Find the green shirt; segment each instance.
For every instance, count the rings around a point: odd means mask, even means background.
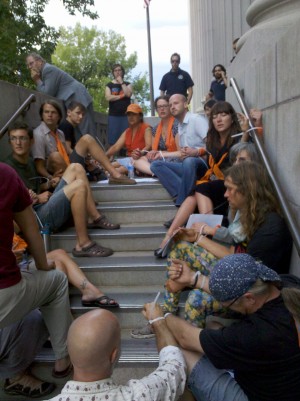
[[[5,163],[11,166],[18,174],[24,183],[27,188],[31,189],[38,194],[40,191],[39,192],[40,181],[41,177],[38,177],[38,175],[34,162],[32,158],[29,158],[28,163],[26,164],[21,163],[14,158],[12,154],[11,154],[6,158]],[[37,179],[33,179],[31,178],[36,178]]]

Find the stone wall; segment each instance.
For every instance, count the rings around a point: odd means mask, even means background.
[[[298,114],[300,107],[300,85],[299,76],[300,54],[299,50],[300,32],[300,5],[298,0],[261,0],[234,2],[230,0],[221,1],[191,0],[191,9],[198,4],[198,11],[207,10],[203,15],[191,17],[194,23],[202,23],[201,29],[202,35],[193,38],[191,54],[200,52],[202,60],[200,64],[201,71],[205,73],[201,79],[207,79],[210,68],[217,60],[218,50],[220,51],[220,40],[227,43],[228,39],[227,34],[230,26],[245,26],[246,21],[250,27],[241,38],[238,43],[239,51],[233,62],[228,69],[228,76],[235,78],[243,94],[248,107],[256,107],[262,109],[264,113],[264,136],[265,148],[276,177],[282,189],[300,232],[300,143],[299,135],[300,121]],[[248,4],[246,12],[241,21],[234,21],[235,10],[234,3]],[[291,270],[299,275],[300,271],[299,255],[294,252]],[[229,88],[226,92],[226,97],[238,111],[239,109],[233,90]],[[232,13],[225,25],[219,22],[224,16],[224,7],[227,11]],[[229,60],[229,54],[225,52],[219,53],[225,60]],[[194,71],[197,65],[196,60],[192,70]],[[226,6],[220,7],[216,6],[221,4]],[[199,81],[200,88],[203,81]],[[209,49],[207,54],[204,49]],[[211,18],[214,11],[214,19]]]

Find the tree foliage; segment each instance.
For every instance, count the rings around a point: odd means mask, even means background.
[[[27,53],[31,51],[39,51],[46,59],[50,60],[50,57],[54,50],[59,34],[54,28],[47,26],[42,14],[49,0],[0,0],[0,41],[1,45],[0,60],[0,79],[13,83],[31,87],[32,83],[26,70],[24,59]],[[90,9],[94,4],[94,0],[62,0],[63,4],[70,14],[74,14],[76,10],[82,14],[94,19],[98,17],[97,13],[92,12]]]
[[[87,87],[94,100],[94,107],[96,111],[107,112],[108,104],[105,98],[105,88],[107,83],[112,80],[112,74],[111,69],[114,63],[121,63],[126,72],[125,79],[132,83],[134,90],[134,95],[137,102],[147,111],[147,107],[145,103],[149,100],[149,86],[146,74],[140,74],[133,77],[131,72],[137,63],[137,54],[135,52],[127,56],[126,51],[126,44],[123,36],[111,30],[107,32],[99,30],[95,27],[90,28],[82,27],[78,22],[74,28],[60,28],[60,37],[53,55],[52,56],[52,63],[67,72]]]

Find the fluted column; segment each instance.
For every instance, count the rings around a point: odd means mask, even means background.
[[[190,22],[191,64],[191,70],[193,79],[195,83],[192,105],[194,111],[200,106],[203,98],[208,92],[212,75],[211,71],[214,65],[219,63],[227,67],[233,55],[232,48],[232,42],[236,37],[240,37],[248,28],[245,18],[246,11],[252,0],[190,0],[189,5]]]

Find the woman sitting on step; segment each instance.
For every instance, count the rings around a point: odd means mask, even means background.
[[[247,253],[266,264],[279,273],[287,273],[289,269],[289,264],[292,246],[292,240],[288,229],[281,215],[277,201],[265,170],[257,163],[244,161],[231,167],[225,174],[225,183],[226,191],[225,196],[228,200],[231,212],[231,223],[228,230],[232,240],[231,244],[224,245],[210,238],[216,234],[216,228],[198,222],[192,229],[181,229],[175,238],[177,241],[170,252],[168,260],[168,268],[174,263],[181,265],[179,261],[185,261],[191,269],[195,271],[195,280],[201,280],[198,275],[209,276],[218,260],[227,255],[235,253]],[[185,304],[185,319],[197,327],[204,327],[207,315],[223,313],[223,309],[221,304],[214,300],[212,296],[203,291],[191,289]],[[169,279],[166,284],[165,298],[163,307],[165,312],[176,313],[179,305],[180,295],[183,289],[181,285],[174,281]],[[144,338],[151,337],[151,326],[133,330],[132,336],[136,338]]]
[[[131,163],[131,158],[135,160],[139,158],[143,154],[151,149],[152,143],[151,127],[147,124],[143,122],[143,109],[137,104],[130,104],[127,108],[126,114],[128,119],[129,127],[121,135],[117,142],[107,150],[106,155],[112,159],[113,159],[114,155],[121,151],[122,148],[126,148],[126,157],[122,159],[121,158],[112,163],[115,168],[121,173],[127,174],[127,166]]]
[[[180,148],[178,142],[178,121],[171,115],[169,105],[169,97],[165,95],[155,98],[155,107],[161,120],[157,125],[152,128],[152,150],[145,155],[134,161],[134,165],[135,169],[145,174],[152,176],[153,174],[150,168],[151,163],[156,160],[167,158],[168,161],[177,161],[180,156]]]
[[[163,257],[163,249],[175,229],[186,222],[190,214],[192,214],[197,206],[199,213],[213,213],[215,208],[217,214],[227,215],[227,211],[228,205],[224,196],[225,191],[224,180],[224,172],[229,166],[229,153],[232,146],[239,142],[239,137],[235,137],[236,133],[244,132],[242,138],[242,142],[246,142],[249,138],[247,131],[249,127],[248,119],[242,114],[237,114],[231,104],[227,102],[218,102],[212,107],[209,119],[209,128],[206,140],[206,146],[209,157],[208,162],[209,168],[203,177],[196,183],[195,192],[186,198],[180,207],[165,237],[160,246],[154,253],[156,257]]]
[[[179,236],[179,240],[174,246],[169,255],[168,266],[172,264],[174,260],[178,263],[182,260],[186,261],[190,268],[201,275],[208,276],[219,259],[227,255],[235,253],[248,253],[252,256],[279,273],[288,273],[292,242],[289,231],[280,213],[279,207],[266,173],[263,167],[253,162],[244,162],[232,166],[225,174],[226,197],[230,205],[233,221],[229,227],[229,232],[232,237],[232,243],[229,247],[212,240],[209,236],[214,235],[215,229],[199,222],[193,229],[183,229]],[[214,300],[210,295],[200,290],[191,290],[185,305],[185,318],[193,324],[199,327],[204,327],[206,315],[218,313],[222,310],[222,305]],[[182,288],[174,281],[168,280],[166,287],[164,307],[166,311],[175,312],[178,307],[179,299]]]

